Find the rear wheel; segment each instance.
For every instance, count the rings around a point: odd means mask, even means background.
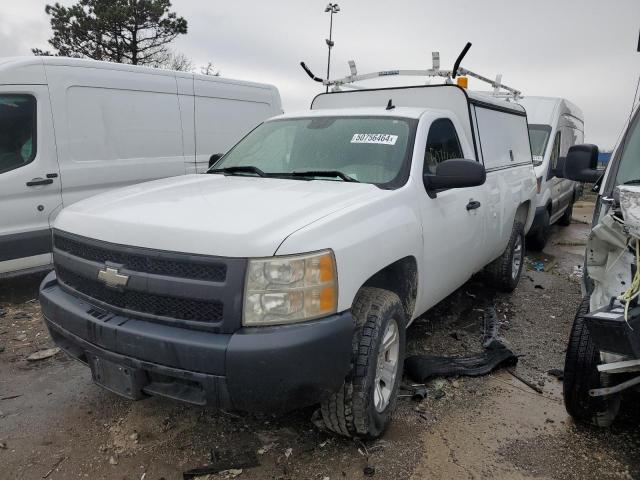
[[[398,389],[402,376],[405,348],[405,329],[406,323],[402,303],[395,293],[380,288],[364,287],[358,294],[351,309],[357,327],[353,342],[353,353],[352,370],[340,389],[321,404],[322,421],[328,429],[345,436],[371,439],[379,437],[389,425],[396,402]]]
[[[619,410],[620,404],[620,395],[616,394],[602,397],[593,397],[589,396],[589,390],[606,386],[604,378],[597,370],[597,366],[600,362],[600,353],[592,340],[583,317],[589,312],[589,299],[587,295],[583,300],[576,313],[567,348],[565,363],[563,393],[566,410],[573,419],[579,422],[603,427],[608,426],[613,422]]]
[[[549,212],[545,210],[541,217],[540,221],[540,225],[534,233],[528,236],[527,241],[527,246],[532,250],[539,251],[543,250],[546,245],[549,236],[550,230],[550,219]]]
[[[519,281],[524,263],[525,243],[524,228],[521,222],[515,221],[512,230],[509,242],[503,254],[486,267],[485,271],[490,284],[499,290],[505,292],[512,292],[516,287]]]

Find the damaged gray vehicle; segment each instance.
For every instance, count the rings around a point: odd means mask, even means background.
[[[604,174],[597,170],[598,147],[591,145],[578,145],[570,149],[565,161],[564,176],[572,180],[594,183],[599,193],[585,254],[583,292],[584,296],[576,314],[567,348],[564,377],[564,400],[567,411],[576,421],[603,427],[611,424],[619,413],[621,391],[640,387],[640,307],[638,303],[640,292],[640,170],[640,110],[636,110],[617,150]]]

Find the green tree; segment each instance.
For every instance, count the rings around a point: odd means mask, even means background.
[[[168,0],[79,0],[76,4],[66,7],[58,3],[46,6],[45,11],[50,16],[53,37],[48,40],[55,52],[32,49],[34,55],[55,55],[87,58],[139,65],[155,65],[167,62],[171,57],[172,53],[168,46],[177,36],[187,32],[187,21],[170,10],[172,3]]]

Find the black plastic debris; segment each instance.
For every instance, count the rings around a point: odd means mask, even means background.
[[[564,371],[561,369],[555,368],[547,371],[548,375],[552,376],[558,379],[559,380],[563,380],[564,376]]]
[[[411,386],[403,385],[400,387],[401,393],[398,397],[411,397],[412,400],[419,402],[423,400],[427,397],[428,391],[426,385],[422,384],[417,385],[409,385]]]
[[[373,477],[375,474],[375,468],[372,466],[367,465],[367,466],[364,467],[363,472],[364,476],[369,477]]]
[[[260,465],[255,450],[237,451],[218,451],[212,451],[212,463],[183,472],[183,480],[191,480],[200,476],[216,474],[228,470],[253,468]]]
[[[407,358],[404,363],[405,373],[415,381],[422,382],[434,377],[469,376],[481,376],[489,373],[499,367],[517,364],[518,356],[506,346],[498,336],[499,322],[495,306],[485,308],[484,322],[485,333],[482,343],[484,350],[480,353],[462,357],[426,355],[414,355]]]
[[[415,355],[407,358],[404,365],[406,372],[413,380],[423,382],[434,377],[467,376],[483,376],[501,366],[513,365],[517,363],[518,357],[498,339],[493,339],[481,353],[463,357],[436,356],[430,355]]]

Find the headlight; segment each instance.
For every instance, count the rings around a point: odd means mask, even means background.
[[[319,252],[300,255],[284,256],[249,260],[246,281],[243,314],[243,326],[254,326],[284,324],[300,322],[336,313],[338,292],[335,259],[332,251],[326,250]]]

